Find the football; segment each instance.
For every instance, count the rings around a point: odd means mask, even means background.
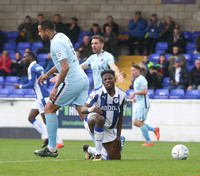
[[[189,152],[188,148],[185,146],[181,144],[174,146],[171,153],[173,158],[176,160],[186,160],[188,158]]]

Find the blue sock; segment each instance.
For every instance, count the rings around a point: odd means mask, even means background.
[[[155,128],[150,126],[145,123],[143,124],[147,127],[148,131],[151,131],[155,132]]]
[[[146,142],[152,142],[150,139],[148,132],[148,127],[147,129],[146,125],[144,125],[140,127],[141,130],[145,139],[146,139]]]
[[[48,134],[48,146],[55,148],[56,146],[56,141],[57,131],[58,125],[58,121],[56,113],[47,113],[46,115],[45,113],[46,122],[46,126]]]

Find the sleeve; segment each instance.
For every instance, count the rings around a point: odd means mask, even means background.
[[[34,88],[35,82],[37,78],[36,79],[36,74],[34,69],[32,67],[31,71],[31,75],[29,77],[29,82],[26,84],[22,85],[22,88],[26,89],[27,88]]]
[[[92,91],[89,95],[86,101],[86,103],[91,105],[92,106],[96,101],[97,103],[98,95],[96,92],[97,91]]]
[[[107,56],[107,61],[108,65],[111,63],[115,63],[114,58],[114,56],[113,55],[109,53]]]
[[[134,24],[133,20],[130,20],[128,24],[128,28],[129,30],[133,30],[134,28]]]
[[[68,51],[72,50],[71,49],[69,45],[65,45],[61,42],[54,42],[52,46],[52,52],[55,53],[55,54],[60,62],[62,60],[68,58]]]
[[[141,89],[145,89],[148,88],[148,83],[146,79],[144,78],[142,79],[141,80]]]
[[[92,55],[84,62],[87,66],[91,66],[91,63]]]

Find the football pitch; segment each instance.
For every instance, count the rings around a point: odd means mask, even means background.
[[[190,176],[200,175],[200,143],[188,142],[155,142],[154,146],[144,147],[140,145],[144,142],[132,142],[126,141],[122,153],[122,159],[118,161],[101,161],[95,162],[91,160],[84,160],[84,154],[81,148],[83,144],[88,144],[93,146],[93,141],[65,141],[65,147],[58,150],[59,154],[57,158],[42,158],[38,157],[33,154],[34,150],[40,149],[43,140],[29,139],[0,139],[0,176],[28,176],[60,176],[65,175],[82,176],[100,176],[98,175],[107,176],[116,176],[114,175],[125,176],[129,175],[132,176]],[[171,151],[174,145],[181,143],[189,148],[189,156],[187,160],[174,160],[171,155]]]

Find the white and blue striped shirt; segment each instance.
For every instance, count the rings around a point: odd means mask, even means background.
[[[115,86],[115,95],[112,97],[109,95],[105,87],[103,85],[93,90],[90,94],[86,101],[86,103],[91,105],[93,107],[101,107],[103,111],[103,114],[100,114],[105,117],[105,122],[104,126],[110,129],[114,129],[118,121],[120,112],[124,111],[126,107],[126,100],[127,102],[126,94],[124,91]]]

